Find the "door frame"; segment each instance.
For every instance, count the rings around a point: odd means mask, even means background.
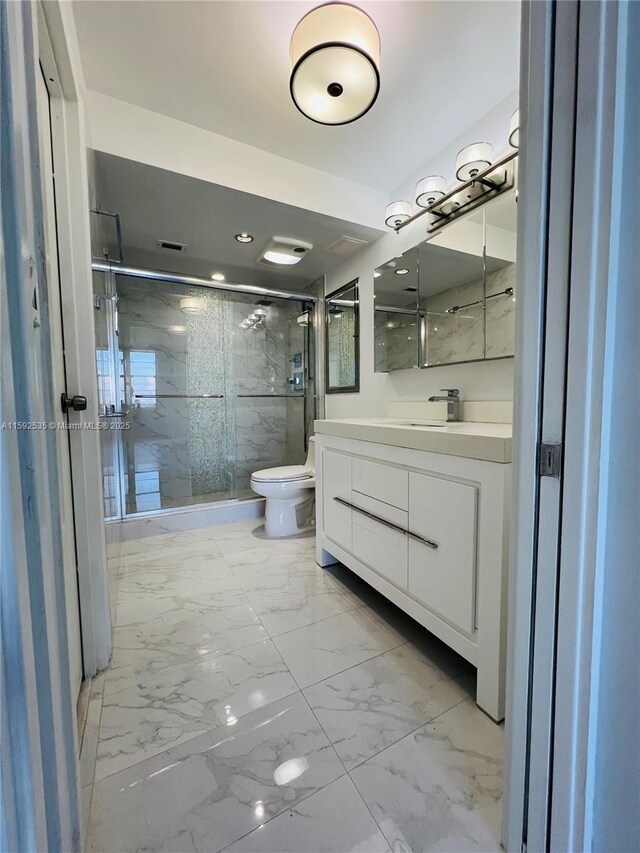
[[[628,841],[640,832],[638,808],[630,800],[637,788],[638,690],[633,685],[640,631],[632,597],[638,592],[638,476],[631,460],[640,458],[637,318],[640,310],[637,282],[639,201],[628,179],[633,174],[637,144],[640,63],[632,45],[640,30],[640,5],[593,0],[539,2],[524,0],[521,43],[521,113],[523,122],[518,233],[518,288],[514,444],[514,491],[510,585],[506,781],[503,840],[508,851],[544,851],[632,849]],[[560,478],[551,477],[539,462],[541,443],[560,443]],[[624,391],[624,405],[618,405],[618,378]]]
[[[93,315],[89,183],[81,66],[71,5],[63,2],[37,3],[38,57],[49,87],[58,238],[58,249],[67,389],[68,394],[83,394],[87,399],[87,411],[70,413],[70,446],[84,674],[89,678],[107,667],[111,656],[111,630],[98,423],[98,402]]]

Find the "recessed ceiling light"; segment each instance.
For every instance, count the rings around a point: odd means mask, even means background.
[[[221,282],[225,281],[225,275],[221,273],[217,272],[213,274],[212,273],[211,278],[212,280]]]
[[[253,236],[245,232],[243,232],[235,235],[235,240],[241,243],[249,243],[253,242],[254,238]]]
[[[395,274],[398,275],[405,275],[409,273],[409,269],[405,268],[402,268],[395,270]]]

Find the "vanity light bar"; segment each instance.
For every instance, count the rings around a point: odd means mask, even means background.
[[[518,155],[518,150],[509,153],[466,181],[456,186],[448,193],[429,206],[421,209],[404,221],[393,227],[397,233],[421,217],[428,213],[438,218],[427,227],[429,232],[436,230],[448,222],[484,203],[489,197],[493,197],[512,188],[515,181],[515,171],[512,163]],[[459,197],[463,195],[466,190],[471,190],[475,193],[467,201],[449,210],[447,209],[452,201],[457,202]],[[500,180],[496,178],[500,172]]]

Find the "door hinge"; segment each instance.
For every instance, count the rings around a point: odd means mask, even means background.
[[[563,445],[559,443],[541,443],[540,448],[538,462],[538,473],[540,477],[552,477],[557,479],[561,478],[562,461],[563,453]]]

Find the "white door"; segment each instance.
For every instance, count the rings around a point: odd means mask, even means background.
[[[58,400],[66,389],[64,358],[64,342],[62,325],[60,287],[58,267],[54,174],[51,140],[51,124],[49,102],[49,94],[44,76],[40,73],[37,78],[37,98],[46,258],[47,281],[54,388],[54,399]],[[71,484],[69,437],[67,430],[58,428],[56,433],[63,554],[65,596],[69,653],[70,678],[74,701],[77,698],[83,674],[73,506]],[[58,420],[59,424],[67,424],[67,417],[60,410]]]

